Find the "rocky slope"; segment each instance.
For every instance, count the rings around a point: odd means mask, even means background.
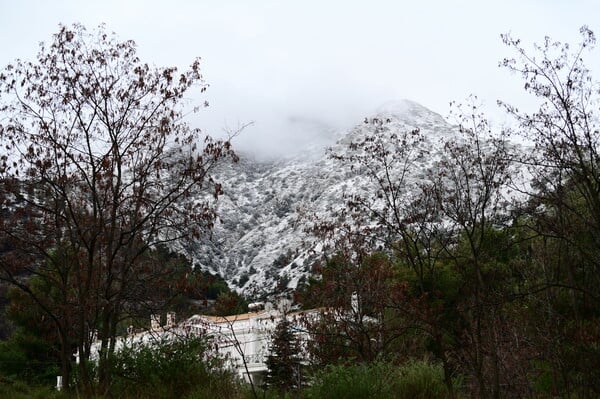
[[[344,194],[371,190],[370,181],[364,174],[341,167],[340,163],[328,156],[325,148],[317,148],[290,159],[268,162],[259,162],[243,156],[238,164],[223,165],[217,177],[223,184],[225,194],[219,201],[220,222],[216,226],[210,241],[206,241],[193,248],[193,256],[197,264],[223,276],[234,289],[254,297],[288,288],[293,288],[305,278],[320,249],[319,243],[305,231],[313,216],[324,218],[344,205]],[[399,133],[419,127],[424,139],[422,146],[429,154],[418,162],[423,163],[414,170],[423,170],[439,156],[439,139],[456,134],[456,129],[445,121],[441,116],[413,102],[405,100],[384,105],[373,115],[360,122],[350,131],[339,135],[331,150],[337,153],[348,151],[348,144],[372,133],[378,123],[385,123],[387,131]]]

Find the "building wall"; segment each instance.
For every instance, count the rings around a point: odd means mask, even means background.
[[[225,317],[220,317],[196,315],[178,324],[174,324],[174,315],[169,315],[168,319],[169,323],[165,326],[156,326],[157,317],[153,315],[153,326],[152,330],[117,338],[116,350],[128,345],[143,343],[167,339],[170,337],[194,335],[199,336],[206,336],[210,338],[215,352],[226,359],[226,365],[247,381],[251,377],[254,382],[258,382],[267,370],[266,361],[268,356],[271,339],[276,327],[283,317],[296,317],[299,313],[290,314],[286,316],[280,310],[271,310]],[[91,360],[97,359],[97,351],[100,347],[100,342],[98,341],[92,345]],[[308,339],[308,333],[300,333],[304,340]],[[309,311],[307,312],[316,315],[318,311]]]

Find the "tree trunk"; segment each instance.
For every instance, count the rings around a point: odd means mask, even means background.
[[[442,362],[444,374],[444,381],[446,386],[448,390],[449,396],[450,399],[456,399],[456,395],[453,384],[452,377],[452,369],[449,363],[443,347],[442,347],[440,343],[440,358]]]
[[[98,360],[98,388],[100,393],[106,393],[109,385],[109,373],[110,339],[110,316],[107,309],[104,315],[101,332],[101,347]]]
[[[60,366],[62,379],[63,389],[68,389],[70,382],[71,366],[70,355],[71,355],[70,351],[70,347],[68,341],[63,333],[60,333],[60,341],[61,347],[60,356],[61,368]]]

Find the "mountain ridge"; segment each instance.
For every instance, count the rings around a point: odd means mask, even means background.
[[[319,242],[306,232],[312,222],[311,218],[328,218],[343,207],[345,195],[354,192],[367,192],[371,187],[368,178],[355,171],[351,172],[330,156],[331,153],[348,151],[349,143],[367,137],[383,127],[392,134],[418,129],[423,133],[423,148],[429,152],[428,156],[419,161],[423,170],[438,158],[439,152],[435,151],[436,142],[441,138],[457,135],[457,129],[444,120],[440,115],[410,100],[400,100],[386,103],[377,109],[372,115],[339,136],[329,149],[321,148],[319,153],[314,152],[278,160],[260,161],[241,154],[240,163],[223,165],[215,178],[223,184],[224,194],[218,203],[219,222],[215,226],[211,239],[198,244],[192,250],[192,256],[196,264],[205,269],[218,273],[237,291],[251,297],[257,297],[294,288],[305,280],[320,251]]]

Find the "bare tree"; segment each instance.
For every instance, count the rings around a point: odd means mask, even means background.
[[[417,347],[424,353],[430,350],[443,364],[446,384],[451,396],[454,394],[453,377],[455,370],[448,356],[448,333],[444,322],[448,317],[448,308],[439,305],[447,300],[448,268],[440,262],[447,249],[455,240],[445,223],[435,188],[426,173],[426,165],[430,162],[429,141],[418,129],[406,129],[405,125],[392,119],[366,119],[363,132],[345,146],[335,148],[329,155],[350,173],[368,179],[367,190],[350,192],[345,195],[345,206],[329,221],[316,223],[315,233],[326,239],[331,239],[335,256],[327,260],[317,271],[322,280],[312,284],[311,291],[305,297],[322,299],[320,304],[328,307],[321,319],[308,324],[315,341],[311,346],[314,358],[330,361],[348,349],[344,343],[352,342],[350,346],[358,358],[368,361],[388,353],[391,348],[405,356],[414,355]],[[355,293],[359,312],[350,306],[350,296]]]
[[[406,284],[395,279],[394,266],[387,256],[381,253],[373,254],[363,253],[360,259],[356,259],[356,254],[339,253],[322,263],[317,265],[314,271],[319,277],[298,294],[298,299],[307,306],[319,306],[319,317],[306,313],[300,319],[312,337],[306,344],[313,366],[320,367],[329,364],[352,359],[361,362],[368,362],[385,356],[390,353],[390,349],[399,347],[403,338],[414,328],[414,323],[409,314],[392,314],[393,304],[400,302],[400,297],[407,295],[408,289]],[[406,308],[409,301],[403,297],[402,301]]]
[[[501,248],[500,231],[509,215],[508,185],[512,178],[511,146],[506,139],[494,134],[485,117],[479,110],[473,96],[467,106],[458,106],[458,135],[442,142],[444,150],[441,160],[435,164],[430,173],[432,185],[444,223],[453,240],[445,245],[445,253],[460,277],[463,297],[458,306],[460,316],[465,322],[464,329],[458,330],[455,339],[466,342],[466,350],[459,354],[464,367],[475,379],[479,397],[501,397],[499,359],[492,333],[494,318],[502,303],[502,298],[495,288],[501,284],[502,273],[495,256],[495,250],[507,252],[508,248]]]
[[[35,62],[18,61],[0,73],[0,88],[2,95],[0,133],[3,145],[0,166],[4,217],[0,225],[5,247],[0,264],[0,277],[28,292],[55,322],[59,330],[76,330],[76,347],[85,360],[89,355],[90,340],[95,330],[102,341],[98,367],[100,386],[106,390],[110,380],[109,371],[118,325],[122,317],[140,303],[153,301],[151,290],[136,289],[165,276],[162,269],[153,261],[150,249],[161,243],[171,243],[200,236],[212,227],[215,216],[212,202],[221,192],[221,187],[210,175],[219,159],[235,156],[228,141],[214,141],[186,123],[182,102],[191,87],[205,88],[198,59],[182,74],[175,68],[155,68],[139,61],[134,41],[120,41],[100,27],[94,35],[80,25],[70,27],[62,26],[49,46],[42,45]],[[59,312],[30,290],[23,278],[30,275],[45,279],[63,293],[62,308],[72,313],[68,322]],[[85,361],[80,363],[80,374],[87,394],[91,394],[91,375]],[[65,352],[69,349],[65,331]]]
[[[534,180],[533,189],[527,192],[538,205],[553,207],[563,218],[550,227],[554,236],[561,238],[565,244],[579,252],[586,260],[583,270],[566,270],[572,276],[578,273],[584,273],[591,283],[588,287],[574,284],[570,287],[596,302],[599,298],[593,287],[598,286],[598,263],[597,249],[600,244],[600,152],[598,147],[600,142],[600,124],[597,113],[600,100],[597,81],[593,80],[590,71],[584,63],[583,54],[592,49],[596,41],[594,33],[585,26],[580,29],[582,42],[573,48],[566,43],[554,42],[547,37],[542,45],[535,45],[532,54],[525,50],[518,39],[503,34],[503,41],[517,53],[517,58],[506,58],[501,65],[521,75],[525,83],[525,89],[539,100],[539,109],[531,113],[524,112],[507,103],[501,102],[508,112],[517,119],[519,125],[515,132],[533,143],[534,149],[522,161],[532,175]],[[569,234],[574,231],[565,225],[571,220],[589,230],[592,243]]]
[[[539,107],[533,112],[525,112],[508,103],[501,103],[519,124],[513,131],[532,143],[532,150],[521,161],[533,178],[533,184],[526,191],[530,199],[527,218],[523,222],[536,239],[531,241],[530,250],[533,259],[526,275],[531,306],[539,310],[532,318],[533,341],[538,351],[548,364],[554,386],[567,396],[596,397],[600,391],[597,372],[599,317],[600,251],[600,121],[597,114],[600,101],[598,86],[584,60],[585,55],[594,48],[596,40],[594,33],[585,26],[580,29],[581,42],[574,46],[545,38],[543,42],[529,50],[517,39],[503,34],[503,42],[515,52],[515,58],[505,58],[500,65],[521,76],[525,90],[535,98]]]

